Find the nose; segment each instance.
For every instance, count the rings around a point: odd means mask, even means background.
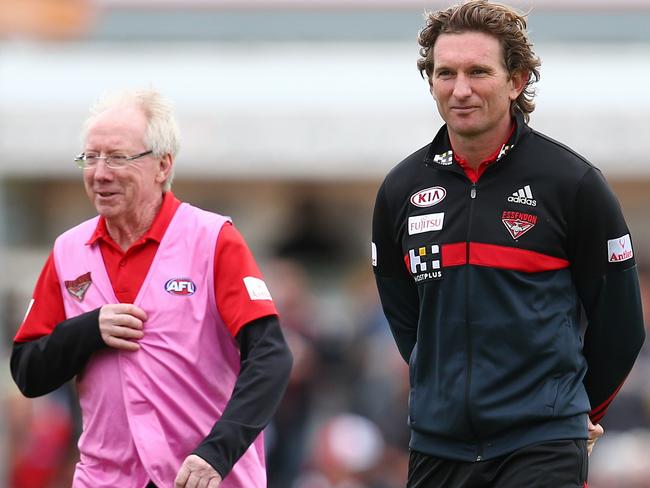
[[[461,73],[456,76],[453,89],[453,93],[454,97],[461,99],[466,98],[470,96],[472,92],[470,81],[467,76]]]
[[[106,164],[105,159],[98,159],[95,166],[91,171],[93,172],[93,179],[97,180],[101,180],[112,179],[113,175],[113,170],[109,168]]]

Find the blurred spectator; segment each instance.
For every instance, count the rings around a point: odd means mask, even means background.
[[[647,460],[647,456],[650,451],[650,431],[643,429],[624,432],[607,432],[594,449],[590,461],[590,473],[589,488],[650,488],[650,464]]]
[[[344,413],[333,417],[316,430],[311,444],[309,463],[310,469],[303,474],[295,484],[295,488],[389,488],[379,474],[384,455],[385,444],[380,431],[373,422],[364,417],[348,413]]]
[[[373,275],[365,261],[359,268],[353,269],[344,285],[347,309],[354,319],[355,331],[349,351],[349,362],[354,364],[353,369],[359,371],[350,395],[351,406],[354,411],[376,422],[387,442],[403,452],[407,452],[410,434],[407,423],[408,412],[407,407],[409,388],[408,367],[395,347],[388,323],[382,310]]]
[[[276,253],[279,257],[293,259],[308,267],[331,266],[333,256],[339,263],[348,252],[343,237],[332,223],[326,211],[326,206],[312,199],[302,199],[292,206],[292,213],[287,218],[287,230],[283,232],[282,238],[276,245]]]
[[[9,475],[11,488],[41,488],[70,486],[73,465],[70,461],[74,457],[74,423],[70,405],[70,384],[66,384],[54,392],[41,398],[31,400],[19,395],[17,390],[8,397],[9,430],[10,462]]]
[[[284,334],[294,357],[294,366],[286,395],[272,423],[267,430],[267,461],[269,488],[399,488],[405,484],[408,442],[406,399],[408,392],[408,371],[392,344],[392,338],[380,308],[374,282],[365,262],[352,267],[350,272],[342,275],[341,282],[329,283],[344,297],[336,304],[347,318],[346,324],[323,324],[331,314],[318,312],[325,301],[319,274],[311,276],[300,262],[287,259],[276,259],[263,268],[282,321]],[[355,453],[347,457],[345,449],[350,449]],[[349,435],[355,440],[349,443]]]
[[[288,488],[299,473],[305,449],[306,434],[312,415],[314,390],[317,386],[319,361],[315,340],[314,332],[317,328],[314,322],[316,318],[314,299],[311,295],[307,275],[299,263],[288,260],[277,260],[265,267],[265,277],[273,292],[274,301],[281,317],[284,335],[294,358],[294,363],[285,395],[267,431],[266,443],[267,449],[267,472],[269,488]]]

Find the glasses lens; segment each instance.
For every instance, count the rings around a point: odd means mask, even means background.
[[[129,159],[127,156],[119,155],[114,155],[106,158],[106,165],[110,168],[117,169],[125,167],[129,163]]]

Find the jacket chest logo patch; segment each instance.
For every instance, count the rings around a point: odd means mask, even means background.
[[[440,164],[445,166],[450,165],[453,163],[453,150],[449,150],[441,154],[436,154],[433,159],[434,163]]]
[[[444,212],[440,213],[428,214],[426,215],[412,216],[408,218],[408,234],[411,235],[441,230],[443,226],[444,216]]]
[[[537,222],[537,216],[532,214],[510,211],[504,211],[502,214],[502,221],[512,238],[516,240],[534,227]]]
[[[446,192],[445,188],[437,186],[435,187],[427,188],[419,191],[410,196],[410,201],[414,206],[422,208],[429,207],[433,206],[441,202],[446,196]]]
[[[407,255],[404,256],[405,263],[413,278],[416,283],[442,279],[442,270],[440,252],[440,246],[435,244],[428,245],[409,250]]]
[[[515,145],[510,145],[504,144],[501,148],[499,153],[495,161],[498,161],[508,153],[514,146]]]
[[[70,295],[78,301],[82,302],[85,296],[85,295],[92,283],[91,274],[92,273],[88,272],[82,275],[81,275],[74,280],[64,281],[65,286]]]
[[[537,206],[537,203],[533,195],[530,185],[525,185],[525,186],[512,193],[507,199],[508,202],[513,203],[517,203],[530,206]]]
[[[186,296],[190,296],[194,294],[196,290],[196,286],[192,280],[188,278],[174,278],[167,281],[164,287],[165,291],[173,295]]]

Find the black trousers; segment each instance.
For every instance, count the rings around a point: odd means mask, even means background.
[[[407,488],[584,488],[587,480],[588,468],[588,459],[585,439],[577,440],[561,440],[536,444],[522,448],[507,455],[480,462],[463,462],[438,458],[415,451],[410,452]]]
[[[151,481],[150,481],[145,488],[157,488],[155,484]]]

